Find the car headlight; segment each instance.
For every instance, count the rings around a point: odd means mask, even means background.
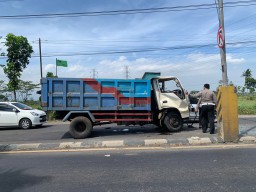
[[[34,116],[39,116],[39,114],[34,112],[29,112]]]

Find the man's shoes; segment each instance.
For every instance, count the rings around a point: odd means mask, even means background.
[[[201,131],[204,133],[206,133],[206,131]]]

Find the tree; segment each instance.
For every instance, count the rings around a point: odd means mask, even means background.
[[[33,84],[32,81],[24,81],[20,80],[19,85],[19,87],[17,91],[19,93],[20,99],[24,102],[26,102],[27,101],[29,96],[33,94],[31,93],[35,90],[33,89],[39,88],[39,85],[41,84]]]
[[[54,78],[55,77],[53,73],[51,72],[47,72],[47,73],[46,77],[50,78]]]
[[[246,79],[246,77],[251,77],[252,75],[252,71],[249,69],[247,69],[247,70],[243,72],[242,77],[243,75]]]
[[[0,38],[0,56],[5,56],[5,53],[1,51],[4,51],[2,50],[3,48],[2,43],[3,45],[2,39],[1,41],[2,37],[1,35]]]
[[[256,81],[252,76],[252,71],[249,69],[247,69],[247,70],[243,72],[242,76],[246,77],[245,78],[245,82],[244,87],[248,90],[249,90],[250,93],[253,93],[255,91],[256,85]]]
[[[8,96],[7,92],[8,92],[7,88],[3,80],[0,80],[0,101],[7,101],[8,100],[7,96]]]
[[[10,33],[6,36],[6,40],[5,45],[7,48],[7,64],[4,68],[4,71],[7,76],[9,80],[8,84],[7,85],[8,89],[13,92],[14,98],[15,102],[16,100],[16,92],[19,86],[19,79],[23,71],[27,66],[29,63],[29,58],[30,58],[33,51],[32,47],[28,42],[27,38],[22,36],[16,36]]]

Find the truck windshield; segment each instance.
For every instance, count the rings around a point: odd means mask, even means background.
[[[176,94],[179,98],[184,99],[184,96],[183,91],[180,84],[179,83],[179,82],[174,79],[160,79],[159,82],[159,88],[162,93],[172,93]]]
[[[163,92],[170,92],[172,91],[180,88],[180,85],[173,80],[160,80],[159,83],[160,90]]]
[[[20,103],[12,103],[12,104],[20,109],[25,110],[31,110],[34,109],[24,104]]]

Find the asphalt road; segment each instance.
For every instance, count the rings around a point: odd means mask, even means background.
[[[159,139],[179,139],[188,138],[196,136],[201,137],[208,137],[217,136],[217,134],[211,136],[209,133],[203,134],[199,128],[198,130],[198,124],[194,124],[193,129],[184,124],[184,129],[180,132],[174,133],[166,132],[162,132],[155,126],[148,125],[142,126],[118,126],[115,124],[108,124],[110,125],[98,126],[94,127],[93,133],[91,137],[86,140],[109,140],[132,139],[152,139],[150,138]],[[62,142],[75,141],[72,137],[68,132],[69,123],[57,122],[59,123],[49,123],[45,124],[42,128],[36,128],[25,130],[18,128],[8,128],[0,127],[0,144],[7,144],[36,143]],[[241,135],[249,135],[256,136],[256,117],[249,117],[239,117],[239,123],[240,131]]]
[[[0,154],[0,181],[1,191],[6,192],[31,192],[37,191],[68,192],[72,191],[79,192],[100,192],[132,192],[136,191],[143,192],[163,191],[182,192],[214,192],[218,191],[233,192],[251,192],[256,191],[256,187],[255,183],[256,177],[256,147],[248,148],[213,149],[209,148],[197,150],[192,149],[174,150],[169,149],[163,150],[128,150],[81,152],[29,153],[5,154]]]
[[[99,126],[94,127],[93,132],[90,138],[86,138],[86,140],[100,141],[104,139],[105,140],[139,139],[165,139],[169,138],[178,139],[188,138],[194,136],[202,137],[217,136],[217,134],[211,136],[209,133],[203,134],[200,128],[198,128],[198,124],[191,128],[185,125],[184,124],[184,129],[180,132],[173,133],[164,131],[164,132],[155,126],[151,125],[139,126],[118,126],[115,124],[111,124],[107,125]],[[0,144],[5,144],[38,143],[64,142],[82,141],[84,140],[74,139],[68,132],[69,128],[69,124],[62,124],[60,121],[60,124],[53,124],[49,123],[45,125],[41,128],[36,128],[24,130],[17,128],[4,128],[0,129]]]

